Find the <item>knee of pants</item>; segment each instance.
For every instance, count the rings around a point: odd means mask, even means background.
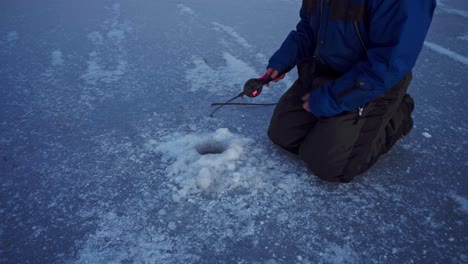
[[[338,161],[332,157],[327,157],[327,155],[323,153],[314,153],[308,152],[307,154],[300,152],[301,159],[306,163],[307,167],[312,174],[316,176],[322,180],[329,182],[337,182],[346,183],[351,181],[352,179],[345,177],[344,173],[345,169],[348,164],[348,161]]]
[[[309,169],[312,173],[313,174],[319,178],[324,181],[330,182],[347,183],[351,182],[354,177],[346,177],[342,174],[336,174],[330,167],[326,167],[312,168],[308,166]]]
[[[272,124],[270,124],[270,126],[268,130],[267,134],[270,140],[275,144],[279,145],[277,132],[275,131],[277,130],[272,128]]]
[[[336,173],[334,168],[333,168],[332,164],[315,163],[308,163],[307,166],[310,171],[316,176],[321,179],[328,182],[344,182],[343,179],[342,174],[338,174]]]
[[[276,126],[272,123],[269,128],[268,131],[268,136],[273,143],[289,151],[296,151],[297,146],[294,146],[293,142],[290,142],[289,138],[285,135],[287,131],[282,131],[281,126],[276,125]]]

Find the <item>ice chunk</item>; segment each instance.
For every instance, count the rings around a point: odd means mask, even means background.
[[[172,230],[175,230],[176,228],[176,224],[174,222],[170,222],[168,225],[168,228]]]
[[[423,132],[422,135],[427,138],[431,138],[433,136],[427,132]]]
[[[198,178],[198,182],[199,186],[206,190],[209,188],[213,181],[213,178],[211,173],[209,169],[207,168],[202,168],[199,173]]]

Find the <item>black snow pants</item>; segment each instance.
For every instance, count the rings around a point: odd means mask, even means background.
[[[299,78],[293,85],[281,98],[273,113],[269,128],[268,135],[272,142],[293,153],[297,154],[307,165],[309,170],[315,175],[326,181],[339,182],[349,182],[356,176],[368,170],[382,154],[386,153],[395,143],[399,139],[409,133],[413,126],[411,114],[414,108],[414,100],[406,93],[412,78],[411,71],[400,82],[380,97],[363,106],[360,113],[359,109],[328,118],[317,118],[302,108],[302,96],[321,86],[324,82],[339,78],[340,74],[312,60],[303,60],[298,65]]]

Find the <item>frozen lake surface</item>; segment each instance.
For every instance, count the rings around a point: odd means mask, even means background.
[[[267,61],[297,22],[301,1],[267,0],[249,1],[201,0],[161,1],[139,0],[104,0],[58,1],[3,0],[0,7],[0,262],[5,263],[429,263],[467,263],[468,171],[467,143],[468,51],[468,6],[465,0],[440,1],[430,32],[414,72],[414,79],[409,90],[416,102],[414,116],[415,128],[370,170],[351,183],[342,185],[326,183],[309,174],[301,161],[272,145],[265,135],[273,107],[225,107],[213,118],[209,117],[211,103],[223,101],[240,92],[245,81],[263,74]],[[293,70],[284,81],[265,89],[260,97],[247,102],[275,103],[297,76]]]

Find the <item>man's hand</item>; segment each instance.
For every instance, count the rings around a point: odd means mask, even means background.
[[[303,107],[307,112],[311,112],[310,107],[308,102],[310,95],[308,92],[307,94],[302,97],[303,102],[304,100]]]
[[[281,74],[283,75],[279,76],[278,77],[279,73],[278,71],[273,69],[274,68],[268,68],[266,72],[267,76],[271,76],[271,77],[275,83],[276,83],[281,80],[285,77],[285,74]],[[269,87],[269,83],[267,83],[266,86]]]

